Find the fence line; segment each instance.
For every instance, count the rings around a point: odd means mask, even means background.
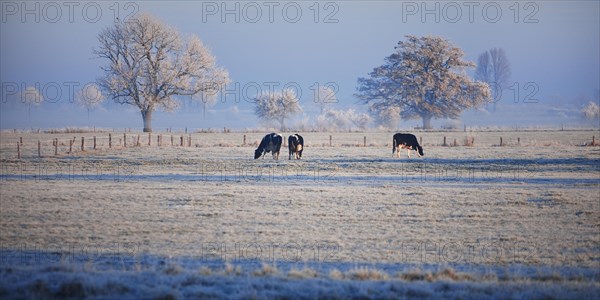
[[[64,150],[65,155],[75,153],[73,146],[80,148],[80,152],[94,151],[112,149],[124,149],[128,147],[141,147],[141,135],[138,134],[133,144],[127,141],[127,133],[123,133],[123,140],[119,139],[118,145],[122,148],[114,148],[113,143],[112,134],[108,133],[106,137],[92,136],[92,146],[87,148],[85,141],[86,137],[82,135],[80,144],[76,145],[77,138],[76,136],[68,140],[68,151]],[[66,147],[66,144],[60,142],[59,138],[54,138],[51,140],[37,140],[37,157],[42,157],[44,152],[42,145],[51,142],[54,151],[54,156],[58,156],[61,153],[60,146]],[[192,134],[186,134],[176,135],[170,134],[171,147],[192,147]],[[498,144],[493,144],[490,146],[521,146],[521,137],[516,137],[516,143],[509,143],[500,135]],[[17,159],[22,159],[24,146],[23,137],[20,137],[16,143],[16,155]],[[441,147],[460,146],[455,137],[453,143],[448,143],[447,136],[443,136],[443,140],[440,140],[441,144],[428,144],[434,146],[443,146]],[[465,136],[463,146],[474,146],[474,137]],[[156,134],[156,147],[163,147],[163,134]],[[591,142],[586,142],[581,146],[599,146],[600,144],[596,141],[595,135],[591,137]],[[343,146],[351,145],[358,146],[367,147],[367,136],[363,136],[362,146],[360,143],[350,144],[343,144]],[[240,146],[253,146],[254,144],[248,143],[246,134],[244,134]],[[152,147],[152,134],[148,132],[147,141],[148,147]],[[105,146],[105,144],[99,144],[99,141],[108,141],[108,148],[103,147],[99,149],[99,146]],[[329,146],[333,148],[333,135],[329,135]],[[419,143],[423,146],[423,137],[419,136]],[[175,136],[179,136],[179,144],[175,143]],[[324,142],[321,146],[327,146]],[[370,144],[376,147],[378,144]]]
[[[54,156],[57,156],[62,153],[69,154],[75,153],[73,146],[79,148],[81,153],[82,152],[113,149],[118,150],[120,149],[113,147],[113,141],[112,134],[108,133],[106,137],[101,137],[95,135],[91,137],[92,140],[91,147],[86,142],[86,138],[91,138],[89,137],[81,136],[80,143],[77,143],[77,137],[66,139],[62,139],[54,138],[50,140],[37,140],[37,157],[40,158],[44,156],[43,146],[47,144],[51,144],[53,148]],[[137,139],[134,144],[128,142],[127,133],[123,133],[122,141],[120,138],[118,145],[124,149],[128,147],[141,147],[140,135],[137,135]],[[176,147],[192,147],[192,136],[190,133],[187,137],[180,135],[181,144],[177,145],[174,144],[174,135],[171,135],[171,146]],[[17,159],[22,159],[23,149],[26,149],[26,143],[23,142],[23,137],[19,137],[19,139],[16,143],[16,154]],[[156,147],[163,147],[163,135],[158,133]],[[148,134],[147,144],[150,148],[152,145],[151,140],[152,138],[151,134]],[[98,146],[106,146],[101,141],[108,141],[108,148],[101,148]],[[65,140],[68,140],[68,152],[65,148],[63,153],[60,148],[67,147]]]

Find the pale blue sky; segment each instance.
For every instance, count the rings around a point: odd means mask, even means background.
[[[277,82],[281,85],[295,81],[302,89],[302,105],[307,115],[313,115],[317,110],[311,106],[311,86],[315,83],[335,82],[339,87],[337,108],[353,108],[364,111],[367,107],[357,104],[354,95],[357,77],[365,76],[387,56],[405,35],[437,35],[445,37],[464,50],[468,60],[474,61],[480,53],[495,46],[504,48],[512,65],[512,80],[521,86],[521,99],[534,90],[522,90],[525,83],[532,82],[540,89],[534,93],[538,103],[515,103],[512,91],[507,91],[499,104],[503,109],[492,115],[466,113],[464,119],[467,124],[540,124],[577,123],[576,109],[586,96],[592,96],[600,86],[600,6],[598,1],[574,1],[498,2],[347,1],[319,2],[318,23],[315,19],[315,1],[278,2],[192,1],[149,1],[127,6],[120,2],[118,15],[123,19],[134,10],[150,13],[187,35],[196,34],[211,49],[219,64],[229,70],[231,79],[242,86],[250,82]],[[26,107],[2,93],[0,128],[89,126],[142,128],[141,118],[135,108],[106,103],[104,110],[92,112],[89,124],[85,111],[68,101],[68,82],[89,83],[101,74],[98,67],[105,62],[94,57],[91,49],[97,45],[96,35],[104,28],[112,24],[116,11],[115,2],[74,2],[73,15],[69,14],[69,5],[62,2],[2,2],[0,34],[0,76],[3,84],[45,85],[54,82],[63,87],[63,96],[55,103],[45,102],[28,116]],[[170,127],[213,128],[231,127],[235,128],[254,127],[258,125],[250,103],[242,100],[238,103],[231,101],[218,104],[203,115],[200,107],[186,105],[176,114],[156,114],[154,122],[155,129]],[[240,23],[235,22],[236,13],[221,16],[221,8],[235,9],[238,3]],[[406,121],[403,126],[419,125],[419,121]],[[22,15],[22,9],[38,9],[38,11]],[[338,23],[323,23],[327,16]],[[205,11],[216,7],[218,11],[213,15]],[[269,7],[273,8],[272,23],[269,19]],[[256,6],[261,8],[261,16],[256,16]],[[423,8],[435,11],[422,15]],[[289,22],[297,16],[298,23]],[[295,15],[298,7],[302,15]],[[57,6],[62,12],[57,16]]]

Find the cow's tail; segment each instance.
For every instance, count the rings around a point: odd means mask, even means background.
[[[396,150],[396,140],[394,136],[393,139],[393,143],[392,154],[394,154]]]

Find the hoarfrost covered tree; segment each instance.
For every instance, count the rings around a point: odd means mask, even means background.
[[[285,130],[285,120],[292,116],[302,112],[302,109],[299,103],[299,100],[294,90],[290,89],[285,89],[280,91],[274,91],[266,92],[256,96],[254,100],[255,104],[255,113],[258,118],[264,121],[276,121],[279,123],[281,130]]]
[[[78,92],[75,98],[76,103],[82,108],[87,111],[88,123],[90,116],[90,111],[91,111],[99,107],[106,98],[105,98],[100,89],[97,85],[93,84],[88,84],[90,85],[85,85],[83,89]]]
[[[401,110],[398,106],[390,106],[389,107],[380,109],[370,109],[369,112],[372,115],[376,125],[384,127],[384,128],[393,129],[397,128],[400,120],[400,116]]]
[[[320,128],[320,129],[335,130],[344,130],[346,129],[351,130],[353,125],[357,128],[362,130],[366,129],[369,123],[372,119],[368,114],[364,113],[358,113],[353,109],[342,110],[328,109],[322,114],[317,117],[317,122]]]
[[[479,55],[478,60],[477,67],[475,71],[475,79],[489,84],[495,109],[497,101],[499,101],[502,94],[502,91],[509,87],[509,81],[511,74],[511,69],[510,64],[503,48],[493,48]]]
[[[229,76],[226,70],[215,65],[215,58],[196,35],[183,40],[177,31],[147,14],[142,14],[123,23],[119,23],[105,29],[98,35],[99,47],[93,51],[98,57],[108,60],[108,65],[101,67],[105,74],[99,81],[100,85],[117,103],[134,105],[140,109],[144,125],[144,132],[151,132],[152,113],[158,108],[168,111],[174,111],[179,105],[178,96],[200,97],[206,104],[206,99],[214,99],[219,91],[229,82]]]
[[[324,113],[325,119],[329,124],[328,128],[331,129],[344,129],[348,128],[350,124],[350,120],[349,115],[347,111],[331,109],[327,110],[325,114]]]
[[[360,113],[354,112],[352,109],[352,114],[350,118],[351,121],[354,126],[361,130],[365,130],[368,126],[368,125],[372,120],[371,116],[369,114],[365,113]]]
[[[400,41],[391,55],[385,58],[385,63],[381,66],[377,67],[370,73],[368,78],[359,78],[356,96],[366,104],[370,104],[370,111],[384,111],[394,107],[399,108],[401,119],[410,119],[421,118],[423,122],[423,128],[428,129],[432,128],[431,122],[432,118],[458,118],[461,112],[466,109],[479,106],[489,101],[490,95],[488,84],[480,82],[475,82],[466,75],[465,69],[474,67],[474,63],[462,60],[464,54],[462,50],[454,46],[448,41],[440,37],[427,36],[419,37],[408,35],[406,41]]]
[[[583,107],[581,111],[585,119],[592,120],[599,119],[600,117],[600,106],[596,103],[592,101],[591,100],[588,104]]]

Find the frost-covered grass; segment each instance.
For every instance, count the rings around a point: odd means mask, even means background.
[[[18,253],[10,252],[5,254],[0,270],[0,296],[7,299],[18,298],[131,298],[169,299],[216,298],[224,299],[273,298],[313,299],[318,298],[337,299],[360,298],[368,299],[395,298],[422,299],[454,299],[458,298],[481,299],[593,299],[600,291],[598,280],[598,270],[587,270],[587,277],[579,275],[562,275],[555,270],[537,270],[535,275],[526,275],[530,268],[520,266],[521,270],[497,270],[491,267],[483,268],[472,268],[471,273],[465,273],[449,267],[427,267],[421,270],[402,265],[367,265],[359,266],[355,263],[321,264],[293,263],[280,263],[276,266],[258,261],[239,261],[234,269],[233,264],[216,261],[204,261],[197,259],[170,258],[144,255],[133,257],[124,255],[93,259],[75,256],[52,263],[37,260],[35,255],[44,255],[39,252]],[[566,274],[573,271],[562,267],[562,272]]]
[[[103,298],[148,296],[184,298],[213,297],[253,298],[396,298],[591,298],[599,292],[600,246],[600,147],[580,147],[598,133],[593,131],[559,132],[490,132],[466,133],[474,138],[473,146],[443,147],[442,140],[464,142],[465,133],[422,133],[425,158],[391,158],[390,133],[333,133],[333,147],[329,147],[329,133],[303,133],[307,142],[302,161],[288,161],[285,149],[278,162],[269,158],[252,160],[253,146],[240,146],[244,134],[193,134],[194,147],[170,147],[170,136],[166,147],[149,146],[107,149],[106,141],[98,139],[99,149],[37,158],[37,140],[48,141],[58,137],[62,148],[74,136],[58,134],[24,134],[23,159],[15,160],[13,147],[21,134],[0,133],[0,249],[0,297],[12,296],[47,297],[82,296]],[[261,138],[263,134],[247,134],[247,145]],[[364,134],[370,147],[340,146],[362,144]],[[497,146],[501,135],[506,146]]]

